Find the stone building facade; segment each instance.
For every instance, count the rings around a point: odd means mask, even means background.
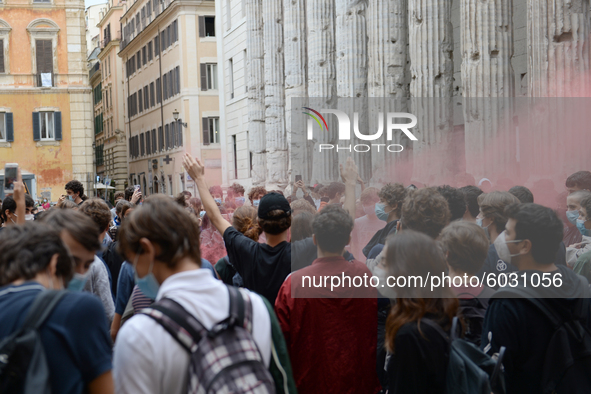
[[[302,0],[296,1],[244,0],[246,43],[247,119],[240,132],[247,134],[252,171],[246,180],[247,173],[237,174],[241,182],[273,188],[287,185],[297,172],[310,184],[338,179],[338,166],[348,155],[335,152],[315,160],[306,160],[292,152],[298,131],[291,130],[292,103],[294,98],[325,98],[328,108],[341,98],[400,98],[403,109],[419,113],[419,141],[407,146],[406,153],[395,158],[375,159],[367,155],[353,154],[365,181],[377,183],[394,180],[431,184],[463,174],[478,179],[488,176],[493,165],[498,173],[509,172],[520,164],[520,151],[528,141],[517,141],[506,136],[519,130],[517,124],[532,123],[532,116],[517,112],[518,103],[537,97],[589,97],[590,52],[589,48],[590,0],[373,0],[361,1],[335,0]],[[501,165],[482,159],[494,142]],[[225,9],[239,8],[242,1],[231,0],[220,4],[218,16],[226,15]],[[313,146],[336,139],[335,135],[323,135],[313,140]],[[538,161],[520,165],[524,174],[536,170]],[[564,171],[590,164],[582,158]],[[527,152],[530,157],[545,155],[542,150]],[[372,108],[361,108],[362,117],[371,114]],[[416,101],[425,98],[434,99],[427,105]],[[531,179],[544,177],[542,171]],[[359,120],[371,126],[371,120]]]
[[[128,145],[129,185],[141,185],[143,194],[162,193],[173,195],[185,190],[195,191],[182,166],[182,157],[186,151],[201,158],[208,167],[207,178],[210,184],[219,184],[222,177],[219,120],[219,99],[215,76],[217,65],[217,47],[215,29],[215,5],[214,1],[164,0],[139,0],[125,6],[120,21],[122,28],[121,48],[118,54],[122,61],[125,76],[123,85],[126,131]]]
[[[30,193],[35,198],[45,197],[55,202],[65,192],[64,187],[67,182],[73,179],[81,180],[87,192],[92,190],[93,166],[93,143],[91,90],[86,62],[84,4],[83,0],[5,0],[0,3],[0,131],[0,171],[2,176],[5,163],[12,162],[19,163]]]

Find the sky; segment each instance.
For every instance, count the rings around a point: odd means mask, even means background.
[[[90,6],[98,4],[105,4],[108,2],[105,0],[85,0],[85,8],[87,8]]]

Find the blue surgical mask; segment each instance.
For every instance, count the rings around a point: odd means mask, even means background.
[[[576,222],[576,226],[580,233],[584,236],[591,236],[590,234],[590,230],[585,227],[585,225],[586,221],[584,220],[577,219]]]
[[[260,200],[254,200],[253,202],[253,206],[258,207],[260,203]]]
[[[575,210],[569,211],[567,209],[566,213],[567,219],[574,225],[576,225],[577,220],[579,216],[579,211]]]
[[[136,268],[139,256],[139,252],[137,252],[135,260],[133,264],[135,282],[142,293],[148,298],[154,300],[156,299],[160,286],[155,277],[152,271],[154,262],[153,259],[150,264],[149,273],[145,277],[141,278],[138,277]]]
[[[245,201],[245,197],[243,196],[241,197],[235,197],[235,201],[237,205],[241,206],[243,205]]]
[[[223,203],[222,202],[221,198],[214,198],[214,201],[219,204]]]
[[[83,288],[87,281],[90,270],[85,274],[74,273],[74,277],[69,281],[67,288],[70,291],[74,292],[78,292],[82,291]]]
[[[69,195],[67,196],[68,200],[69,200],[73,202],[75,202],[75,198],[73,196]]]
[[[385,212],[385,204],[383,203],[376,203],[374,208],[376,216],[380,220],[387,222],[389,215],[390,212]]]
[[[203,219],[204,214],[205,216],[206,211],[200,211],[199,215],[201,219],[202,217]]]

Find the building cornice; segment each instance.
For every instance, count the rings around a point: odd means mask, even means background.
[[[108,18],[111,16],[114,11],[119,10],[123,10],[123,6],[113,6],[109,8],[107,12],[103,17],[97,24],[97,28],[98,27],[102,28],[103,24],[103,23],[107,22]]]
[[[127,54],[128,50],[136,40],[140,37],[150,33],[151,27],[156,25],[167,17],[174,13],[176,9],[181,7],[188,6],[194,8],[198,6],[206,4],[214,7],[215,5],[213,1],[209,0],[193,1],[195,0],[173,0],[168,7],[155,18],[143,29],[141,33],[135,36],[118,54],[122,59]],[[130,8],[119,20],[122,21],[127,13],[132,10]],[[135,2],[140,4],[140,1]],[[123,39],[123,32],[122,37]]]
[[[102,63],[102,61],[106,55],[112,48],[116,46],[119,47],[120,45],[120,40],[118,39],[114,39],[116,40],[111,40],[99,53],[97,57]]]

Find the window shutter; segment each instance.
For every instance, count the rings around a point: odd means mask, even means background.
[[[199,37],[205,37],[205,17],[203,16],[199,16]]]
[[[164,148],[164,143],[163,130],[161,125],[158,129],[158,135],[159,147],[159,151],[162,151]]]
[[[172,69],[168,74],[169,74],[168,82],[169,88],[169,97],[175,96],[174,95],[174,73]]]
[[[166,31],[168,32],[166,33],[167,39],[167,47],[170,47],[172,44],[172,40],[171,25],[168,25]]]
[[[145,154],[145,148],[144,137],[144,133],[142,133],[140,139],[141,152],[141,156],[144,156]]]
[[[4,73],[5,72],[4,59],[4,55],[3,40],[0,40],[0,73]]]
[[[61,112],[55,112],[53,113],[54,119],[54,130],[55,140],[57,141],[61,141],[62,139],[62,123]],[[102,121],[102,113],[101,115],[101,123]]]
[[[149,129],[145,134],[146,138],[145,139],[146,149],[146,153],[147,155],[151,154],[151,132]]]
[[[142,101],[143,95],[141,90],[139,90],[138,93],[138,98],[139,112],[142,112],[143,110],[143,103]]]
[[[162,90],[160,78],[157,78],[156,83],[156,95],[157,103],[159,103],[161,102]]]
[[[180,66],[177,66],[175,69],[175,76],[176,88],[176,92],[177,94],[180,93]]]
[[[166,100],[168,97],[168,87],[167,74],[164,74],[163,77],[163,100]]]
[[[165,149],[168,150],[170,146],[170,137],[169,124],[165,125]]]
[[[155,95],[154,86],[154,82],[151,82],[150,85],[150,103],[151,107],[155,106]]]
[[[33,112],[32,116],[33,124],[33,137],[34,141],[40,141],[40,117],[39,119],[40,113],[38,112]]]
[[[13,142],[14,140],[14,135],[13,128],[14,130],[13,123],[13,113],[5,113],[6,123],[6,141],[9,142]]]
[[[36,50],[37,72],[38,74],[43,73],[53,73],[52,48],[52,40],[36,40]]]
[[[179,37],[178,36],[178,20],[175,20],[173,23],[173,28],[174,42],[177,42]]]
[[[205,63],[201,63],[203,64],[200,64],[201,86],[201,90],[203,91],[207,90],[207,66]]]
[[[156,129],[153,129],[152,132],[152,153],[155,153],[157,150],[157,140]]]
[[[177,131],[178,133],[178,146],[181,147],[183,146],[183,125],[179,123]]]
[[[160,39],[161,52],[163,52],[166,47],[166,36],[165,38],[166,29],[164,29],[161,33],[161,41]]]
[[[203,139],[203,143],[204,145],[208,145],[210,144],[209,133],[209,123],[208,118],[202,118]]]

